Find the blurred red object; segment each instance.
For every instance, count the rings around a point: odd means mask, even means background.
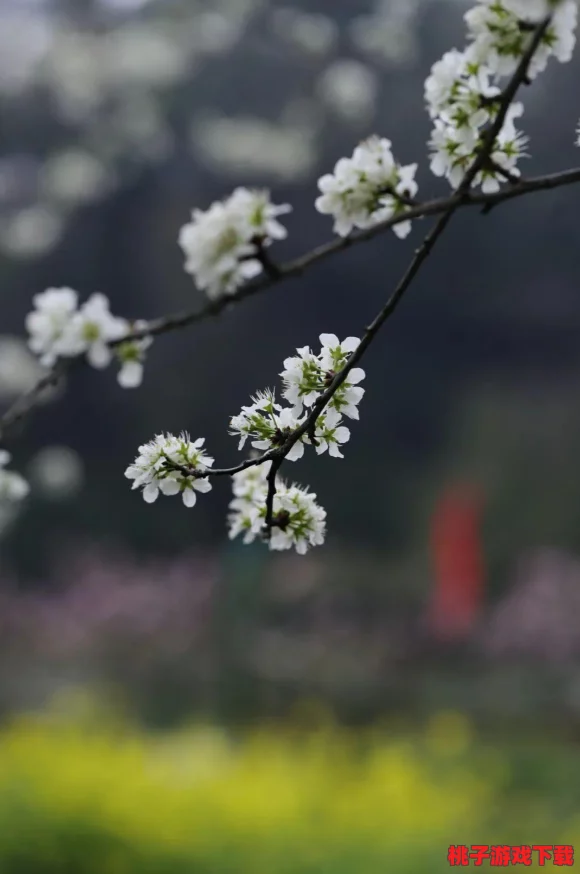
[[[469,636],[479,616],[483,604],[484,576],[481,537],[481,521],[482,499],[477,489],[469,485],[455,485],[446,491],[438,503],[432,518],[431,533],[431,549],[434,568],[435,582],[427,619],[430,632],[436,637],[454,640],[461,639]]]

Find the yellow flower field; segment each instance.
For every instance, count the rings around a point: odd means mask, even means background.
[[[20,717],[0,733],[0,873],[5,874],[181,874],[185,872],[251,872],[255,874],[318,872],[365,874],[448,870],[447,849],[450,844],[513,843],[572,843],[573,832],[580,833],[571,803],[568,815],[561,819],[570,787],[553,784],[549,795],[530,786],[519,791],[507,752],[484,748],[474,740],[463,717],[443,713],[413,737],[396,737],[386,731],[353,734],[331,726],[307,734],[290,728],[269,728],[234,738],[216,728],[196,727],[167,736],[150,736],[110,720],[79,720],[50,717]]]

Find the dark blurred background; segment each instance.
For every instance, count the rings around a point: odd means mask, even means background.
[[[312,487],[328,514],[328,543],[302,558],[228,542],[225,521],[230,489],[222,482],[190,512],[174,499],[147,506],[122,476],[140,444],[164,430],[202,436],[222,467],[236,461],[236,441],[227,434],[228,421],[257,389],[276,384],[283,359],[324,332],[359,336],[401,276],[427,224],[418,222],[406,242],[388,235],[340,254],[301,277],[231,308],[219,318],[158,339],[150,351],[143,387],[131,393],[118,388],[113,372],[75,371],[62,391],[13,433],[7,445],[34,490],[19,516],[2,519],[0,608],[0,707],[5,714],[43,706],[68,686],[88,686],[125,703],[146,727],[171,728],[196,717],[231,726],[289,717],[314,703],[343,725],[369,725],[384,717],[417,726],[441,711],[460,713],[488,739],[526,738],[572,744],[564,770],[571,768],[580,731],[580,403],[579,191],[569,188],[514,201],[483,216],[475,209],[459,214],[399,310],[365,358],[366,394],[343,461],[308,456],[287,474]],[[282,260],[331,238],[331,223],[313,210],[317,179],[372,132],[388,137],[401,163],[417,162],[422,199],[446,192],[428,170],[423,84],[431,65],[447,48],[464,46],[463,3],[440,0],[312,0],[282,4],[273,0],[3,0],[0,4],[0,262],[3,316],[0,344],[0,396],[5,406],[36,377],[36,366],[26,351],[23,324],[34,294],[54,285],[107,293],[117,315],[147,318],[198,306],[203,300],[185,273],[176,235],[194,207],[204,208],[239,185],[269,187],[275,202],[292,202],[288,240],[271,252]],[[554,63],[523,95],[531,158],[521,165],[525,176],[564,169],[579,162],[575,141],[579,56],[567,67]]]

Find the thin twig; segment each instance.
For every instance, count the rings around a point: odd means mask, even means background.
[[[14,426],[28,415],[30,411],[40,403],[46,390],[58,383],[73,362],[61,360],[41,377],[34,386],[20,396],[4,414],[0,420],[0,439],[6,431]]]

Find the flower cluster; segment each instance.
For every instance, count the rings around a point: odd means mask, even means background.
[[[244,406],[239,414],[230,419],[230,433],[239,437],[238,449],[242,449],[247,439],[251,439],[251,444],[254,448],[265,451],[275,448],[282,447],[290,435],[304,422],[304,418],[297,417],[292,409],[283,407],[275,401],[275,396],[273,391],[267,389],[253,396],[251,405]],[[297,441],[286,456],[289,461],[299,460],[304,453],[304,444],[302,439]]]
[[[332,174],[323,175],[317,183],[321,193],[315,203],[318,212],[334,217],[334,231],[345,238],[354,228],[366,229],[395,217],[403,215],[417,193],[418,188],[415,179],[417,164],[401,166],[393,158],[390,140],[373,136],[360,144],[355,150],[351,158],[343,158],[338,161]],[[393,231],[401,238],[407,237],[411,229],[411,222],[403,220],[393,226]]]
[[[295,431],[305,423],[307,414],[305,407],[309,409],[330,385],[335,376],[344,366],[361,341],[351,336],[341,343],[334,334],[322,334],[319,339],[323,347],[317,356],[307,346],[297,350],[298,355],[285,360],[281,375],[283,382],[282,397],[293,406],[285,407],[276,402],[274,392],[268,389],[253,396],[251,405],[242,408],[241,412],[230,420],[230,433],[239,437],[239,449],[249,439],[253,448],[266,451],[283,447]],[[365,376],[363,369],[353,367],[317,419],[314,428],[315,447],[318,454],[328,451],[329,455],[342,458],[340,446],[350,440],[350,430],[342,424],[343,416],[359,419],[358,406],[365,392],[358,384]],[[303,457],[305,445],[312,442],[311,435],[307,431],[296,440],[285,456],[291,462]]]
[[[127,468],[124,475],[133,481],[132,489],[143,488],[143,499],[148,503],[154,503],[160,492],[167,496],[181,494],[185,507],[193,507],[196,502],[196,492],[207,493],[213,488],[207,477],[202,476],[204,472],[213,465],[214,459],[206,455],[201,448],[205,441],[203,437],[191,442],[189,434],[183,433],[179,437],[169,434],[158,435],[151,441],[139,447],[139,453],[134,463]]]
[[[186,257],[185,270],[192,275],[198,287],[213,300],[227,294],[234,294],[243,283],[259,275],[264,268],[264,249],[275,240],[283,240],[288,233],[277,217],[292,211],[288,204],[276,205],[271,203],[269,192],[239,187],[224,201],[214,202],[207,211],[194,210],[191,222],[182,227],[179,236],[179,243]]]
[[[40,359],[40,363],[46,367],[52,367],[58,359],[85,356],[89,364],[99,370],[107,367],[115,355],[120,363],[118,379],[120,385],[126,388],[137,387],[142,381],[145,352],[152,342],[152,338],[130,340],[131,330],[146,328],[146,322],[138,322],[133,325],[125,319],[114,316],[110,311],[108,298],[103,294],[95,293],[79,307],[77,292],[69,288],[51,288],[33,297],[34,310],[26,316],[26,325],[29,335],[29,347]],[[125,342],[117,343],[125,337],[129,338]]]
[[[269,535],[270,549],[280,551],[294,547],[301,556],[311,547],[323,544],[326,530],[326,511],[316,503],[316,495],[295,484],[289,485],[278,477],[276,481],[276,491],[274,496],[272,514],[272,527]],[[266,516],[267,480],[270,464],[266,463],[249,469],[233,475],[233,489],[234,497],[230,504],[230,513],[228,519],[230,540],[243,533],[243,542],[247,545],[263,534]]]
[[[29,494],[29,486],[25,479],[17,473],[6,469],[7,464],[11,461],[11,455],[5,450],[0,450],[0,503],[5,504],[16,503],[23,500]]]
[[[335,376],[345,365],[361,343],[357,337],[349,337],[341,342],[335,334],[321,334],[319,338],[321,345],[321,351],[317,356],[307,347],[299,348],[297,356],[284,360],[284,369],[281,374],[284,386],[283,397],[292,404],[295,415],[301,415],[304,407],[312,407],[320,395],[329,387]],[[358,384],[366,377],[363,369],[354,367],[350,370],[345,380],[334,393],[328,404],[326,417],[337,426],[343,415],[355,420],[359,419],[358,406],[364,394],[364,390]]]
[[[528,78],[532,78],[544,69],[551,54],[563,63],[570,60],[574,44],[577,13],[575,0],[483,0],[465,14],[469,43],[465,51],[451,50],[434,64],[425,84],[425,98],[434,126],[429,143],[431,155],[431,170],[435,175],[447,178],[453,188],[457,188],[481,149],[486,132],[500,112],[502,93],[497,81],[503,76],[512,74],[529,48],[536,28],[550,14],[550,22],[529,67]],[[502,181],[519,178],[518,160],[526,155],[527,137],[516,129],[515,120],[523,114],[523,105],[515,102],[510,107],[487,161],[474,181],[485,192],[497,192]]]
[[[509,76],[515,71],[522,57],[529,48],[535,27],[550,15],[551,20],[530,63],[527,76],[531,80],[544,71],[551,55],[564,64],[571,60],[575,43],[575,30],[577,19],[577,6],[574,0],[489,0],[483,0],[465,14],[470,43],[468,54],[471,60],[485,65],[493,75]]]
[[[232,473],[234,497],[230,505],[229,527],[231,539],[243,533],[245,543],[250,543],[267,530],[270,549],[283,550],[293,547],[301,554],[324,541],[326,513],[316,502],[316,495],[295,484],[289,485],[277,476],[270,517],[268,507],[270,458],[263,461],[259,455],[241,472],[211,470],[214,461],[202,452],[203,438],[192,442],[186,433],[178,437],[162,434],[140,448],[136,461],[126,469],[125,476],[133,481],[133,488],[141,488],[146,502],[153,503],[159,494],[172,495],[181,493],[186,506],[193,506],[196,498],[195,491],[208,492],[211,488],[210,475]],[[316,355],[307,347],[297,350],[298,354],[284,362],[282,395],[292,406],[278,404],[272,389],[257,393],[249,404],[230,420],[230,433],[240,438],[238,448],[242,449],[248,440],[253,448],[264,453],[281,449],[284,458],[294,462],[303,456],[306,444],[314,443],[318,454],[328,451],[329,455],[342,458],[341,447],[350,439],[350,430],[342,424],[343,416],[359,419],[358,406],[365,392],[359,385],[366,374],[359,368],[352,368],[311,427],[298,437],[295,431],[305,425],[309,411],[345,366],[360,344],[359,338],[350,337],[341,342],[335,334],[321,334],[321,351]]]

